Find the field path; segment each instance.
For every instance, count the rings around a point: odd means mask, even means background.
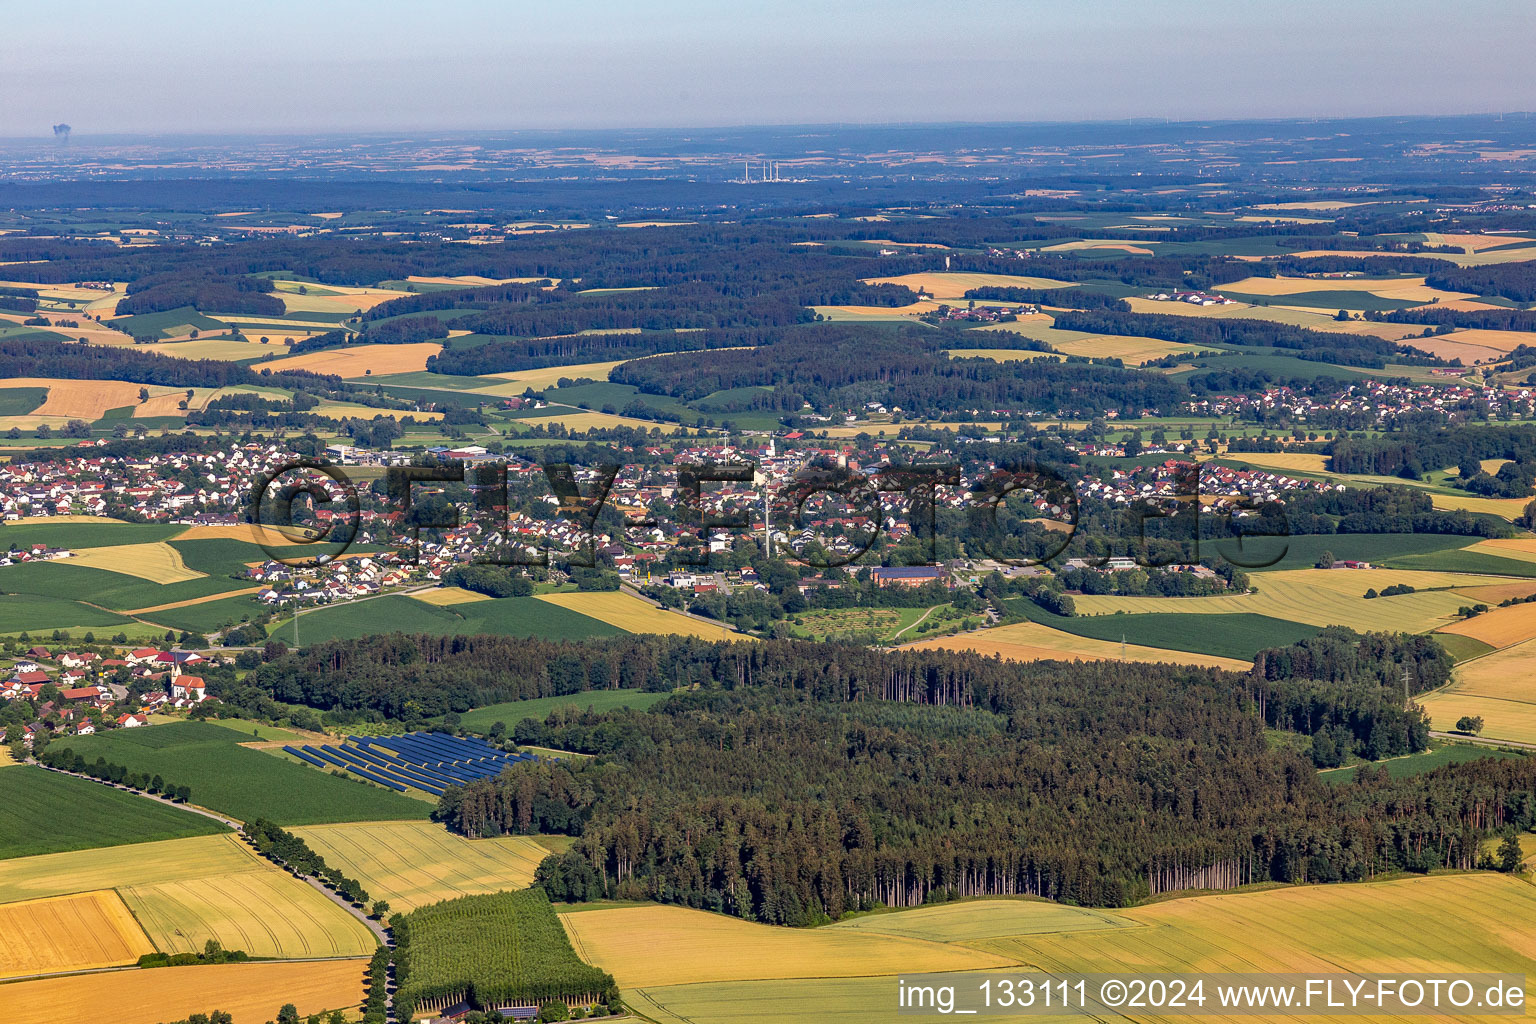
[[[1461,733],[1430,731],[1429,736],[1439,738],[1450,739],[1480,745],[1498,747],[1520,748],[1530,750],[1536,750],[1536,743],[1471,736]]]
[[[931,613],[941,606],[937,605],[927,609],[920,617],[910,624],[893,634],[892,640],[899,638],[902,634],[916,627],[926,620]]]
[[[232,597],[243,596],[259,593],[262,588],[253,587],[246,589],[212,594],[202,597],[130,610],[119,613],[132,616],[166,610],[170,610],[212,602]]]
[[[29,757],[25,763],[36,765],[48,771],[52,771],[82,779],[93,783],[107,786],[145,799],[152,800],[183,811],[201,815],[219,822],[237,831],[242,828],[243,823],[208,809],[189,804],[175,802],[161,796],[121,787],[83,774],[79,774],[49,767]]]

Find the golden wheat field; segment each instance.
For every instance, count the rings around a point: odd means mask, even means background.
[[[156,542],[76,549],[68,563],[129,575],[166,584],[201,578],[206,575],[186,566],[179,551],[167,542]]]
[[[1221,286],[1221,290],[1250,295],[1283,296],[1302,293],[1336,291],[1363,291],[1386,298],[1423,303],[1476,297],[1471,293],[1451,292],[1427,286],[1424,276],[1382,279],[1378,278],[1303,278],[1276,276],[1272,277],[1251,277]]]
[[[490,596],[456,587],[440,587],[412,593],[411,597],[426,604],[441,607],[490,600]]]
[[[1091,911],[1017,901],[988,900],[872,916],[814,931],[878,930],[995,955],[1033,970],[1060,973],[1099,972],[1338,972],[1340,963],[1368,973],[1500,971],[1530,975],[1536,968],[1536,887],[1498,874],[1464,874],[1350,885],[1304,886],[1240,894],[1188,897],[1127,910]],[[864,977],[836,977],[815,968],[793,979],[665,982],[675,974],[667,958],[624,957],[626,997],[648,1017],[663,1024],[765,1024],[799,1018],[842,1024],[881,1024],[894,1018],[897,973],[921,970],[906,964]],[[608,911],[615,916],[634,912],[636,931],[644,926],[646,908]],[[1145,1024],[1186,1019],[1137,1014],[1129,1018]],[[565,916],[568,931],[578,927],[584,913]],[[1002,1016],[1001,1021],[1020,1022],[1041,1017]],[[1256,1017],[1214,1017],[1217,1021],[1252,1021]],[[1450,1016],[1436,1019],[1473,1021],[1486,1018]],[[1358,1017],[1364,1023],[1403,1018]]]
[[[607,381],[610,371],[623,361],[608,361],[541,368],[487,375],[483,378],[488,386],[486,393],[498,394],[504,397],[519,395],[526,389],[531,388],[536,391],[542,391],[555,386],[560,378],[576,379],[587,378],[597,381]],[[503,386],[498,382],[506,382]]]
[[[995,655],[1009,661],[1069,660],[1074,661],[1125,660],[1130,662],[1167,663],[1245,670],[1251,668],[1251,662],[1217,656],[1119,643],[1078,636],[1036,622],[1020,622],[916,642],[905,646],[910,649],[968,651],[987,656]]]
[[[866,284],[896,284],[927,293],[935,300],[962,300],[967,290],[984,287],[1010,287],[1044,289],[1074,287],[1075,283],[1039,277],[981,273],[949,272],[921,272],[892,277],[866,279]]]
[[[1138,255],[1153,255],[1154,251],[1146,246],[1154,243],[1130,241],[1096,240],[1076,240],[1043,247],[1040,252],[1060,252],[1090,250],[1106,250]]]
[[[1496,648],[1506,647],[1536,638],[1536,604],[1518,604],[1512,606],[1491,608],[1488,612],[1444,626],[1438,632],[1448,633],[1471,637]]]
[[[1287,472],[1325,473],[1328,457],[1322,454],[1309,452],[1285,452],[1263,453],[1233,452],[1224,456],[1227,461],[1242,463],[1250,466]]]
[[[109,409],[137,404],[141,385],[123,381],[84,381],[26,377],[5,379],[5,386],[9,388],[39,387],[48,389],[46,400],[32,414],[40,416],[59,416],[92,420],[98,419]],[[158,389],[150,387],[151,394]]]
[[[117,889],[158,948],[179,951],[199,950],[210,937],[231,949],[244,949],[252,955],[290,957],[369,954],[375,943],[369,930],[317,891],[258,856],[233,836],[226,834],[113,847],[88,853],[51,854],[0,861],[0,903],[94,890]]]
[[[274,372],[301,370],[350,378],[422,371],[426,368],[427,359],[440,353],[443,346],[436,341],[404,344],[360,345],[346,348],[324,349],[261,364],[263,369],[270,369]]]
[[[840,929],[786,929],[670,905],[587,910],[559,915],[581,958],[612,973],[622,987],[633,987],[796,977],[840,977],[901,972],[964,970],[1008,966],[1009,959],[966,948],[907,937]]]
[[[1536,743],[1536,639],[1525,639],[1510,646],[1459,665],[1453,673],[1451,684],[1420,699],[1430,716],[1433,728],[1440,731],[1451,731],[1462,716],[1482,717],[1485,724],[1481,736],[1527,743]]]
[[[1436,492],[1431,494],[1432,507],[1438,510],[1463,510],[1475,513],[1484,513],[1497,516],[1512,521],[1523,513],[1525,506],[1533,499],[1529,498],[1492,498],[1469,494],[1445,494]]]
[[[239,524],[191,526],[176,535],[175,540],[229,539],[255,544],[265,543],[278,546],[302,543],[306,537],[313,535],[313,531],[305,527],[280,528],[273,526],[239,523]]]
[[[1423,632],[1458,621],[1457,610],[1468,602],[1456,589],[1508,584],[1508,578],[1431,571],[1376,569],[1304,569],[1269,571],[1253,576],[1257,593],[1222,596],[1180,598],[1085,595],[1075,599],[1078,615],[1157,612],[1204,613],[1251,612],[1318,626],[1343,625],[1360,631],[1383,630]],[[1416,593],[1366,600],[1367,589],[1381,590],[1396,583],[1415,587]]]
[[[700,621],[680,613],[659,608],[627,592],[603,592],[564,593],[539,595],[537,599],[595,618],[629,632],[695,636],[708,639],[720,639],[725,635],[742,638],[727,626]]]
[[[139,957],[156,949],[117,894],[110,890],[98,890],[0,905],[0,979],[103,968],[134,963]]]
[[[1062,354],[1099,358],[1118,358],[1133,365],[1172,354],[1194,353],[1200,350],[1200,346],[1140,336],[1108,335],[1058,329],[1054,327],[1054,319],[1047,314],[1021,316],[1017,322],[983,325],[972,330],[1006,335],[1017,334],[1046,343]],[[955,350],[950,354],[957,357],[964,355],[965,350]]]
[[[443,826],[425,822],[400,821],[299,827],[293,830],[333,866],[360,881],[373,897],[387,899],[393,911],[405,911],[458,896],[524,888],[532,883],[537,864],[551,852],[532,838],[519,836],[472,840],[448,832]]]
[[[273,1019],[283,1004],[292,1002],[302,1016],[334,1009],[352,1010],[362,1002],[366,959],[300,963],[259,963],[176,967],[19,982],[2,988],[6,1024],[56,1024],[68,1020],[110,1020],[112,1024],[156,1024],[218,1009],[231,1014],[235,1024],[262,1024]]]

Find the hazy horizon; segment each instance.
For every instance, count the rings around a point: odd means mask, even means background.
[[[308,4],[278,0],[256,9],[216,9],[170,0],[147,14],[130,6],[88,2],[52,10],[36,5],[11,11],[0,52],[0,137],[41,139],[55,122],[71,123],[77,135],[301,135],[425,131],[668,130],[847,125],[1038,124],[1154,119],[1179,122],[1463,115],[1536,108],[1536,88],[1508,70],[1523,65],[1536,34],[1531,8],[1474,0],[1453,8],[1427,2],[1293,0],[1282,7],[1250,0],[1215,7],[1186,0],[1147,5],[1118,0],[1062,7],[1033,0],[986,0],[959,7],[906,0],[829,9],[799,0],[743,11],[679,0],[638,7],[602,0],[518,10],[474,0],[423,10],[397,1]]]

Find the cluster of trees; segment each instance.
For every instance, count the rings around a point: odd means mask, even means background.
[[[389,976],[392,959],[392,951],[385,947],[380,947],[374,952],[366,972],[365,1000],[363,1006],[363,1024],[386,1024],[388,1006]]]
[[[217,939],[208,939],[201,954],[194,952],[170,954],[159,952],[142,955],[136,963],[141,968],[149,968],[232,963],[241,963],[250,960],[249,954],[242,950],[226,950]]]
[[[333,868],[301,838],[264,819],[256,819],[243,825],[242,834],[258,853],[300,876],[313,876],[355,905],[362,906],[368,902],[368,895],[359,882]],[[373,904],[373,915],[381,916],[388,911],[388,904],[382,900]]]
[[[1366,311],[1365,319],[1395,323],[1427,325],[1447,330],[1461,328],[1528,331],[1536,329],[1536,310],[1508,309],[1481,309],[1471,310],[1453,309],[1435,305],[1426,305],[1413,308],[1388,311]]]
[[[1426,277],[1426,284],[1449,291],[1468,292],[1480,295],[1496,295],[1521,303],[1536,301],[1536,260],[1471,267],[1454,267],[1438,270]]]
[[[561,762],[540,761],[504,778],[478,780],[446,790],[432,817],[464,835],[475,838],[520,834],[578,834],[590,814],[595,798],[595,784],[600,772],[578,772]],[[528,719],[514,726],[514,736],[518,744],[539,745],[538,740],[547,737],[547,728],[538,720]]]
[[[1146,410],[1172,410],[1182,398],[1185,390],[1161,374],[1045,359],[1019,363],[1002,363],[981,359],[951,359],[940,332],[911,328],[893,331],[862,325],[832,324],[770,331],[736,332],[729,345],[711,346],[711,351],[653,357],[623,364],[610,372],[610,380],[687,401],[738,388],[772,388],[794,407],[805,402],[823,412],[861,408],[874,395],[909,418],[958,413],[994,415],[996,410],[1039,411],[1090,416],[1110,410],[1134,418]]]
[[[355,344],[407,344],[446,338],[450,330],[444,321],[430,316],[404,317],[370,324],[361,334],[340,328],[299,340],[289,351],[294,354]]]
[[[1416,480],[1426,472],[1453,465],[1460,467],[1464,486],[1485,493],[1502,493],[1530,471],[1525,467],[1536,465],[1536,428],[1530,425],[1466,424],[1448,425],[1438,420],[1383,434],[1338,435],[1322,449],[1329,455],[1329,468],[1335,472],[1399,476]],[[1483,472],[1479,462],[1497,457],[1518,465],[1512,470],[1499,470],[1505,484]],[[1524,490],[1509,496],[1524,496],[1529,493],[1529,482]]]
[[[444,586],[458,587],[495,598],[532,596],[534,589],[533,580],[519,570],[506,566],[466,564],[453,567],[444,573],[441,581]]]
[[[1059,573],[1060,585],[1067,590],[1076,590],[1088,595],[1115,594],[1126,596],[1159,596],[1178,597],[1219,595],[1234,592],[1244,592],[1248,587],[1248,575],[1224,560],[1216,560],[1213,577],[1175,569],[1152,567],[1113,571],[1108,570],[1068,568]]]
[[[185,803],[190,801],[192,792],[189,786],[167,783],[160,775],[135,772],[122,765],[109,763],[103,757],[89,763],[78,753],[63,746],[51,746],[40,754],[38,759],[46,766],[60,770],[86,775],[95,779],[139,791],[163,796],[176,802]]]
[[[141,351],[130,347],[95,345],[61,345],[50,339],[17,337],[0,339],[0,375],[8,377],[40,376],[85,380],[124,380],[176,387],[220,387],[249,384],[283,387],[340,388],[341,379],[302,371],[257,372],[241,364],[211,359],[186,359]]]
[[[272,294],[274,287],[271,279],[241,275],[222,275],[192,270],[180,270],[138,278],[128,285],[126,297],[118,301],[116,315],[151,313],[190,307],[198,310],[250,315],[283,316],[287,310],[281,299]]]
[[[1039,289],[1034,288],[986,286],[967,290],[963,296],[969,300],[1026,303],[1076,309],[1095,309],[1106,308],[1130,313],[1131,306],[1121,298],[1089,288],[1072,287]]]
[[[38,302],[38,296],[35,290],[4,286],[0,290],[0,309],[13,312],[30,313],[36,310]]]

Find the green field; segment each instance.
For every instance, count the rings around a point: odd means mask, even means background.
[[[167,540],[188,529],[184,524],[151,524],[106,522],[100,523],[78,523],[47,523],[7,524],[0,527],[0,547],[8,549],[26,548],[33,544],[41,543],[56,548],[84,548],[146,543]]]
[[[204,315],[190,306],[159,312],[133,315],[107,321],[108,325],[133,337],[152,336],[159,338],[171,337],[173,333],[186,333],[178,329],[188,327],[195,328],[201,332],[227,330],[227,324]]]
[[[510,728],[527,717],[543,721],[556,708],[604,711],[628,707],[645,710],[670,694],[625,690],[600,690],[560,696],[501,703],[465,712],[459,717],[462,728],[474,731],[488,731],[498,720]]]
[[[1217,288],[1219,292],[1236,301],[1261,306],[1301,306],[1331,311],[1342,309],[1350,311],[1390,311],[1412,307],[1421,303],[1399,299],[1385,298],[1364,290],[1323,290],[1289,293],[1278,295],[1254,295],[1241,293],[1225,288]]]
[[[99,628],[121,626],[132,621],[127,618],[71,600],[34,594],[0,594],[0,633],[14,633],[22,631],[50,631],[57,629]]]
[[[48,389],[43,387],[0,388],[0,416],[16,416],[25,415],[40,407],[46,400]]]
[[[255,617],[264,608],[251,595],[242,595],[176,608],[143,613],[141,617],[165,627],[197,633],[209,633],[229,625],[239,624],[242,620]]]
[[[1327,534],[1323,535],[1299,535],[1283,538],[1250,537],[1244,544],[1244,561],[1254,554],[1261,558],[1279,553],[1283,546],[1285,554],[1277,563],[1250,572],[1311,568],[1323,552],[1331,552],[1336,560],[1354,560],[1396,566],[1402,559],[1444,553],[1451,559],[1457,550],[1478,542],[1479,538],[1444,534]],[[1202,554],[1208,544],[1210,552],[1236,551],[1235,541],[1203,541]],[[1448,564],[1432,567],[1457,571]],[[1234,463],[1241,460],[1235,456],[1224,461]],[[1413,568],[1429,568],[1433,566],[1414,564]]]
[[[260,817],[285,825],[370,820],[392,820],[426,818],[431,805],[365,783],[339,778],[289,760],[238,745],[252,739],[246,734],[205,722],[181,722],[56,741],[55,745],[76,751],[90,762],[99,757],[136,771],[161,775],[167,782],[191,787],[192,802],[245,822]]]
[[[337,639],[352,639],[371,634],[397,632],[442,635],[483,633],[561,639],[621,635],[624,631],[592,618],[531,597],[501,598],[438,608],[404,595],[393,595],[366,601],[332,605],[300,614],[298,629],[304,644]],[[294,631],[291,623],[280,628],[285,639]]]
[[[1507,758],[1524,756],[1515,751],[1463,743],[1439,743],[1427,751],[1375,763],[1385,768],[1392,778],[1401,778],[1424,773],[1449,764],[1458,764],[1488,758]],[[1320,777],[1333,784],[1351,783],[1363,763],[1319,772]]]
[[[1506,558],[1481,552],[1451,549],[1411,555],[1389,556],[1382,563],[1393,568],[1474,573],[1505,576],[1536,577],[1536,562],[1511,558]]]
[[[0,769],[0,859],[211,834],[225,831],[223,826],[209,818],[117,790],[107,785],[30,766],[12,766]]]
[[[1032,620],[1076,635],[1115,642],[1241,659],[1251,659],[1261,649],[1284,646],[1317,634],[1318,627],[1253,613],[1216,613],[1192,616],[1176,612],[1108,615],[1087,617],[1054,615],[1025,596],[1006,600],[1008,610]]]

